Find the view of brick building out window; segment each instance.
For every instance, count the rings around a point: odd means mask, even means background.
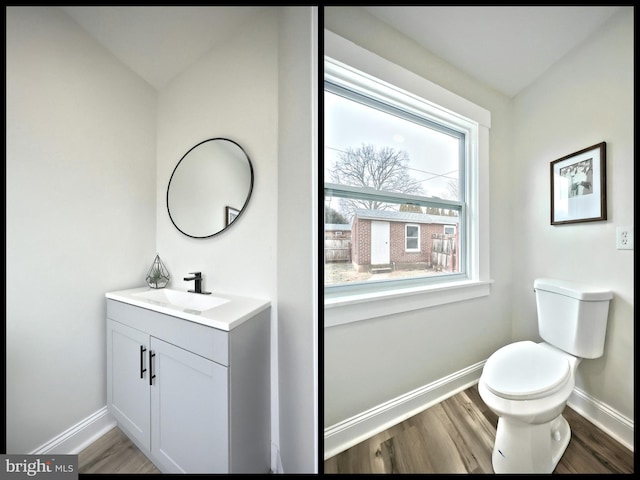
[[[421,117],[380,101],[329,83],[325,83],[325,201],[324,276],[326,286],[379,280],[444,275],[461,272],[461,233],[465,230],[461,223],[464,201],[463,181],[465,141],[464,134],[425,116]]]

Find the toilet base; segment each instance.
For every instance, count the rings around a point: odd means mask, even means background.
[[[492,456],[492,463],[495,473],[540,473],[547,474],[552,473],[565,451],[569,443],[571,434],[569,425],[564,416],[560,415],[553,420],[542,424],[529,424],[505,417],[499,417],[494,448]]]

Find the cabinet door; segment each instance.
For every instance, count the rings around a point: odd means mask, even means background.
[[[151,342],[151,349],[154,355],[151,366],[155,377],[151,387],[152,455],[160,464],[164,473],[228,473],[229,467],[228,383],[228,368],[183,349],[152,337]]]
[[[109,410],[115,417],[119,425],[133,437],[144,448],[150,449],[150,408],[148,367],[149,361],[149,336],[145,333],[111,320],[107,320],[107,402]]]

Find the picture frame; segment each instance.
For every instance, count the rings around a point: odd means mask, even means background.
[[[551,225],[558,225],[607,220],[606,195],[606,142],[602,142],[550,162],[551,205],[550,212]]]
[[[231,224],[239,214],[239,210],[229,206],[225,206],[225,226],[227,226]]]

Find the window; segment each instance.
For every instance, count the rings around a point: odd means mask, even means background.
[[[488,191],[478,189],[488,173],[488,128],[491,118],[487,111],[329,32],[325,32],[324,135],[324,191],[326,224],[335,224],[338,218],[350,234],[350,261],[338,263],[325,258],[325,326],[329,326],[488,294],[488,228],[487,216],[483,214],[488,205]]]
[[[420,252],[420,229],[419,225],[414,225],[407,224],[405,227],[405,251],[410,252]]]
[[[450,280],[466,275],[466,250],[460,247],[444,252],[439,244],[446,224],[459,225],[462,234],[457,238],[464,244],[466,204],[465,174],[469,132],[462,126],[438,117],[438,111],[419,99],[400,98],[389,87],[372,91],[365,88],[355,88],[346,80],[335,76],[325,81],[325,173],[325,215],[330,214],[327,218],[340,218],[351,227],[352,260],[350,265],[325,259],[325,287],[340,287],[344,290],[363,288],[385,290],[401,287],[407,284]],[[421,230],[426,234],[424,246],[421,250]],[[458,253],[464,254],[461,258],[444,258]],[[376,273],[381,271],[387,274],[383,278]],[[387,270],[375,268],[387,265]]]

